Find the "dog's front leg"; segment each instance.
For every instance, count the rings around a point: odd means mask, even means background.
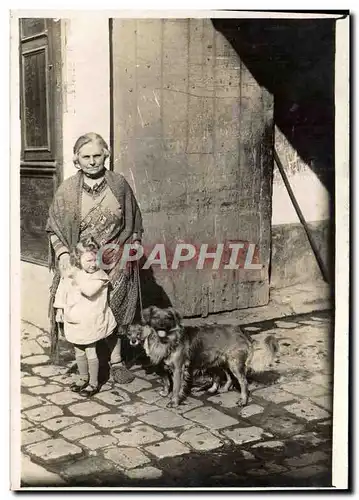
[[[159,394],[163,397],[164,397],[171,395],[173,382],[172,381],[172,376],[171,372],[167,369],[163,375],[162,378],[162,389]]]
[[[181,401],[189,394],[192,388],[193,377],[192,368],[189,360],[187,360],[183,365],[182,369],[181,384],[179,398],[180,402]]]
[[[175,407],[179,406],[180,398],[180,393],[182,382],[182,371],[181,367],[179,363],[176,363],[174,367],[173,374],[173,389],[171,401],[166,405],[169,407]]]

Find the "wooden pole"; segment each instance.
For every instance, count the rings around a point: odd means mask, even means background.
[[[320,255],[319,251],[305,219],[293,192],[283,166],[275,148],[274,150],[274,158],[280,172],[285,185],[298,217],[304,228],[310,244],[317,261],[319,267],[322,275],[325,282],[329,283],[329,278],[327,270]]]

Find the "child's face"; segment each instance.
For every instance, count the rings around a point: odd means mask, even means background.
[[[92,252],[86,252],[81,255],[80,259],[81,267],[85,272],[90,273],[94,273],[97,269],[96,254]]]

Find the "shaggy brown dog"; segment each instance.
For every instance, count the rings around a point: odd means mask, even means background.
[[[229,390],[233,380],[238,383],[241,391],[240,404],[246,406],[248,399],[247,380],[246,376],[248,369],[258,372],[263,371],[273,360],[274,356],[278,350],[278,344],[274,336],[267,336],[265,340],[260,342],[254,340],[243,332],[239,326],[217,324],[183,327],[179,313],[172,308],[162,309],[152,307],[143,312],[144,324],[129,326],[128,335],[131,345],[142,344],[151,362],[156,365],[163,364],[167,368],[170,375],[168,379],[164,379],[164,388],[162,395],[168,395],[173,384],[172,398],[169,406],[178,406],[185,396],[194,370],[223,370],[227,378],[224,390]],[[218,374],[212,387],[212,392],[218,389],[219,379]]]

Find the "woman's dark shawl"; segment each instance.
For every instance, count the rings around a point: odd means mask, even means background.
[[[46,229],[49,235],[55,234],[70,253],[79,241],[81,217],[81,195],[83,187],[83,172],[79,172],[64,181],[57,190],[50,208]],[[108,185],[122,208],[124,216],[116,243],[120,245],[131,242],[133,233],[142,234],[143,230],[141,213],[132,190],[124,177],[120,174],[106,170],[105,177]],[[138,291],[138,277],[133,268],[128,268],[119,274],[115,272],[116,284],[111,294],[109,303],[119,326],[127,325],[132,322],[137,305]],[[55,312],[53,306],[54,299],[60,278],[60,274],[57,266],[55,254],[49,239],[49,268],[55,271],[50,293],[49,313],[51,321],[51,352],[55,353],[58,342],[58,326],[55,320]]]

